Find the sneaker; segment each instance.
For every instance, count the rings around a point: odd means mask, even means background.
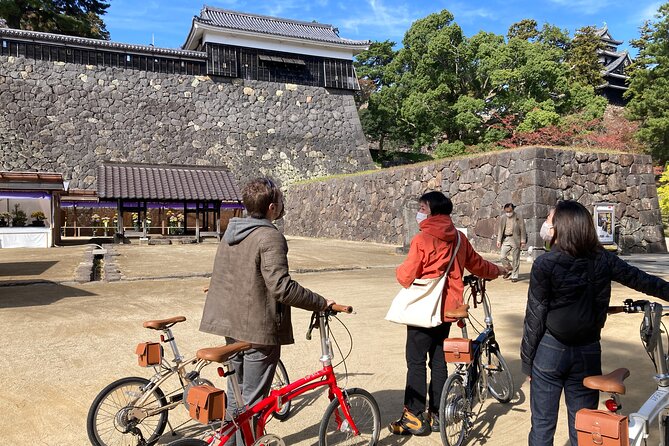
[[[430,428],[432,432],[439,432],[440,430],[439,415],[436,413],[430,413]]]
[[[423,414],[415,415],[406,409],[405,408],[400,419],[389,424],[388,428],[391,433],[397,435],[407,435],[411,434],[419,436],[425,435],[430,432],[430,425],[425,419]]]

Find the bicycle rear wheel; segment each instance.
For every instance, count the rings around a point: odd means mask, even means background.
[[[87,417],[87,431],[90,442],[93,446],[128,445],[137,445],[141,443],[139,432],[147,445],[152,445],[161,437],[166,425],[169,411],[164,410],[155,416],[149,417],[139,420],[131,415],[131,410],[136,409],[142,410],[159,408],[167,405],[167,400],[159,387],[147,387],[152,385],[149,380],[139,377],[128,377],[117,380],[105,387],[95,398],[89,410]],[[134,406],[134,402],[147,392],[151,392],[151,397],[140,407]]]
[[[351,416],[360,434],[355,436],[340,407],[338,399],[332,400],[325,412],[319,428],[319,445],[365,445],[372,446],[377,443],[380,432],[380,412],[377,402],[370,393],[362,389],[354,388],[344,391],[344,396]]]
[[[285,367],[281,360],[279,360],[276,369],[271,388],[272,390],[279,389],[286,386],[286,385],[291,384]],[[285,420],[289,417],[289,413],[291,408],[291,401],[285,401],[281,406],[278,411],[273,413],[273,417],[281,421]]]
[[[462,377],[458,373],[453,373],[448,378],[443,388],[440,400],[439,411],[440,433],[443,444],[447,446],[459,446],[463,444],[466,438],[469,421],[469,414],[472,403],[464,386]]]
[[[508,403],[514,395],[514,386],[513,379],[507,364],[503,357],[497,348],[493,348],[489,347],[484,355],[483,362],[483,367],[486,371],[489,391],[495,399],[502,403]]]

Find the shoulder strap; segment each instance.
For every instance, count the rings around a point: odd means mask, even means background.
[[[444,273],[444,275],[448,275],[450,271],[455,259],[459,249],[461,241],[460,237],[460,233],[456,228],[456,233],[457,241],[456,246],[453,252],[450,260],[446,269]]]

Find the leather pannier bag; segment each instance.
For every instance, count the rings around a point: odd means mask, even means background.
[[[139,366],[146,367],[157,365],[161,363],[162,357],[162,351],[160,343],[148,342],[144,343],[139,343],[136,349],[136,353],[138,356],[138,362]]]
[[[194,386],[189,389],[187,395],[187,401],[189,409],[189,413],[191,418],[203,424],[207,424],[215,420],[221,419],[225,416],[226,396],[223,390],[207,385]]]
[[[445,338],[443,345],[446,363],[472,363],[472,343],[471,339],[459,338]]]
[[[629,446],[628,417],[605,411],[586,409],[581,409],[576,414],[575,427],[577,431],[577,437],[579,446]]]

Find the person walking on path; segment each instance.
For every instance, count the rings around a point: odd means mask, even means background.
[[[647,294],[669,301],[669,283],[628,264],[616,255],[605,250],[598,240],[592,216],[584,206],[574,201],[563,201],[557,204],[552,220],[554,232],[551,251],[537,258],[532,265],[521,347],[522,372],[531,378],[530,389],[531,429],[529,435],[529,446],[552,446],[556,428],[561,395],[564,390],[568,414],[569,435],[572,446],[577,446],[575,423],[576,412],[583,408],[596,409],[599,401],[599,391],[585,388],[582,383],[585,376],[601,374],[601,331],[605,323],[611,295],[611,280]]]
[[[517,282],[519,277],[520,257],[520,250],[525,247],[527,240],[526,230],[524,220],[515,210],[515,205],[512,203],[506,203],[503,208],[504,212],[498,220],[497,243],[497,249],[501,248],[500,255],[501,262],[508,262],[508,256],[511,252],[512,260],[512,269],[511,278],[512,282]]]
[[[401,435],[425,435],[434,432],[439,432],[438,409],[441,392],[447,378],[446,362],[443,352],[443,340],[449,336],[452,319],[443,318],[443,324],[430,328],[407,326],[407,337],[405,351],[407,366],[407,374],[404,398],[404,409],[400,419],[389,423],[390,433]],[[444,274],[457,244],[457,231],[450,217],[453,207],[452,201],[439,192],[434,191],[422,195],[419,200],[420,206],[416,217],[420,231],[411,241],[408,257],[396,270],[397,281],[407,289],[416,279],[429,278],[438,278]],[[485,278],[492,279],[508,273],[507,269],[485,260],[475,251],[464,234],[459,234],[461,243],[448,274],[442,297],[444,310],[454,309],[463,304],[464,284],[462,280],[464,268],[473,273]],[[431,373],[429,387],[427,383],[426,358],[428,358]]]
[[[239,341],[251,342],[254,347],[236,355],[231,361],[240,385],[244,404],[251,406],[268,394],[280,356],[281,346],[294,343],[291,319],[291,306],[313,311],[323,310],[334,303],[303,287],[290,278],[287,259],[288,247],[285,238],[271,222],[284,216],[284,205],[283,194],[270,178],[258,178],[249,182],[242,191],[243,202],[249,217],[231,219],[217,251],[200,327],[200,331],[225,336],[227,344]],[[228,398],[228,411],[235,411],[236,402],[234,398]],[[235,393],[228,382],[228,396]],[[238,434],[237,445],[244,444]]]

